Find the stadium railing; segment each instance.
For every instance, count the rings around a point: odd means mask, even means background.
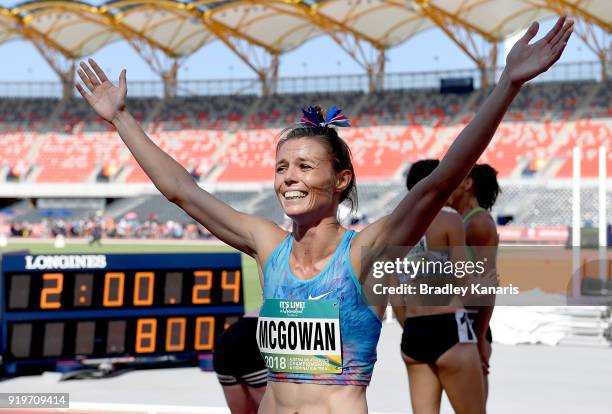
[[[284,77],[278,79],[277,93],[289,94],[293,93],[314,92],[368,91],[369,77],[365,74],[341,74],[318,76]],[[394,89],[408,89],[439,88],[441,78],[454,77],[473,77],[475,88],[480,88],[480,71],[474,67],[466,69],[454,69],[433,71],[386,73],[383,82],[385,90]],[[228,79],[196,80],[178,80],[177,91],[178,96],[223,95],[261,95],[261,84],[257,78],[239,79]],[[558,63],[548,71],[538,78],[538,82],[578,80],[601,80],[601,67],[599,61],[588,62]],[[63,85],[59,82],[11,81],[0,81],[0,96],[7,97],[61,97]],[[130,80],[130,97],[163,97],[164,86],[162,80],[148,81]],[[502,73],[503,66],[497,69],[497,77]],[[74,94],[79,95],[75,88]]]

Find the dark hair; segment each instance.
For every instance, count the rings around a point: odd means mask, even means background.
[[[479,205],[483,208],[490,210],[495,203],[498,196],[501,192],[497,179],[497,171],[488,164],[477,164],[472,169],[469,175],[469,177],[473,179],[473,191]]]
[[[440,161],[436,159],[428,159],[424,160],[420,160],[412,164],[408,172],[406,179],[406,186],[409,191],[420,181],[424,178],[431,174],[435,168],[439,165]]]
[[[349,170],[353,176],[347,188],[341,193],[340,202],[349,200],[352,214],[356,211],[358,206],[358,198],[356,184],[356,179],[353,165],[351,152],[347,143],[340,137],[335,129],[331,127],[309,127],[295,126],[287,128],[281,132],[280,137],[276,148],[277,152],[282,144],[291,139],[306,138],[312,138],[318,140],[327,146],[332,157],[335,172],[339,172],[343,170]]]

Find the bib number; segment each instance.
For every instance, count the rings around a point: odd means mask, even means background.
[[[262,307],[258,321],[257,332],[257,339],[260,351],[268,368],[274,372],[322,374],[322,373],[335,374],[342,373],[342,359],[339,316],[339,303],[334,300],[327,301],[317,300],[289,300],[267,299]]]

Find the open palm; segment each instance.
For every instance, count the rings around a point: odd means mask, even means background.
[[[126,74],[125,69],[121,72],[118,86],[113,85],[108,79],[105,74],[93,59],[89,59],[89,66],[81,61],[78,72],[79,76],[91,94],[87,93],[82,85],[77,82],[76,87],[81,94],[87,101],[98,115],[110,123],[119,112],[125,109],[125,103],[127,91]]]
[[[506,60],[506,68],[511,81],[515,84],[520,84],[524,83],[549,69],[560,57],[572,33],[573,21],[561,17],[557,21],[553,28],[540,40],[530,45],[529,42],[538,32],[538,23],[534,22],[529,28],[524,36],[518,40],[509,53]]]

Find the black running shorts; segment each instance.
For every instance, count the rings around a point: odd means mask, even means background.
[[[267,383],[267,369],[260,353],[256,339],[257,317],[245,317],[232,325],[221,335],[216,343],[213,358],[213,366],[221,385],[229,386],[244,383],[252,387],[264,387]]]

